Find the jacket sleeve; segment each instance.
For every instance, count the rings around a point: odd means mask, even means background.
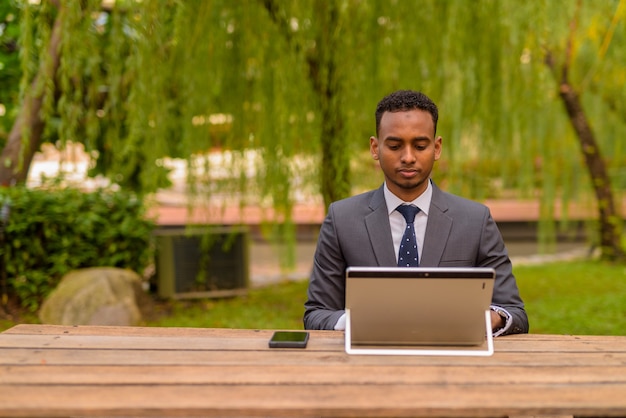
[[[525,333],[529,332],[529,324],[527,315],[512,270],[512,265],[505,247],[503,239],[495,222],[486,208],[486,214],[484,218],[479,253],[475,264],[480,267],[491,267],[495,269],[496,273],[496,277],[492,299],[492,305],[502,308],[510,314],[512,323],[502,335]]]
[[[346,265],[339,244],[334,221],[334,208],[332,203],[321,227],[308,289],[308,299],[305,304],[304,325],[305,329],[333,330],[336,323],[344,312],[345,302],[345,273]]]

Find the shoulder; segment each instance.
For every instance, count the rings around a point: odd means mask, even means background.
[[[485,205],[479,202],[472,200],[447,192],[445,192],[435,187],[433,194],[431,205],[435,206],[443,212],[463,212],[469,214],[485,216],[485,215],[489,214],[489,208]]]
[[[466,198],[447,192],[442,192],[444,199],[451,205],[457,206],[470,207],[483,210],[488,209],[487,206],[482,203]]]
[[[329,210],[337,211],[350,210],[356,207],[370,208],[374,208],[384,202],[384,196],[381,188],[359,194],[343,199],[331,203]]]

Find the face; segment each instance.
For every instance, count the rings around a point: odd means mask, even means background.
[[[442,137],[434,137],[434,124],[431,113],[417,109],[408,111],[392,112],[385,112],[380,121],[378,138],[370,137],[370,151],[374,159],[379,161],[380,166],[384,174],[387,185],[392,193],[405,201],[412,201],[426,190],[429,178],[435,161],[440,158],[442,143]]]

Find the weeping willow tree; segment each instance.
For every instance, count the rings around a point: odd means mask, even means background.
[[[445,156],[434,177],[448,189],[475,199],[511,195],[539,199],[546,237],[553,235],[555,209],[561,206],[565,220],[569,201],[595,202],[598,213],[597,241],[606,258],[623,259],[621,219],[614,196],[626,187],[623,135],[626,129],[625,54],[626,29],[624,0],[537,1],[387,0],[314,0],[298,2],[283,0],[202,1],[162,0],[104,2],[97,0],[62,2],[42,0],[41,4],[21,1],[22,108],[3,152],[0,178],[4,185],[23,181],[32,154],[42,142],[81,142],[93,158],[93,173],[102,173],[120,185],[149,193],[163,186],[169,157],[186,160],[190,189],[205,200],[264,206],[281,225],[289,225],[298,196],[308,190],[307,198],[330,202],[381,182],[367,161],[368,138],[374,131],[373,113],[377,100],[394,89],[410,88],[424,91],[438,103],[441,113],[439,132],[444,138]],[[219,168],[209,154],[215,149],[221,150]],[[218,171],[227,164],[230,176]],[[287,227],[280,230],[289,236],[294,229]]]

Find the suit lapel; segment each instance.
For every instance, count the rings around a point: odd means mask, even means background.
[[[431,203],[429,210],[428,218],[420,263],[420,266],[427,267],[435,267],[439,265],[452,226],[452,218],[446,215],[448,207],[443,197],[443,193],[433,182],[433,191]]]
[[[396,259],[393,248],[393,239],[392,239],[387,208],[385,202],[383,188],[381,187],[373,195],[370,204],[371,213],[365,216],[365,222],[371,245],[373,249],[376,261],[376,265],[381,266],[392,266],[396,265]]]

